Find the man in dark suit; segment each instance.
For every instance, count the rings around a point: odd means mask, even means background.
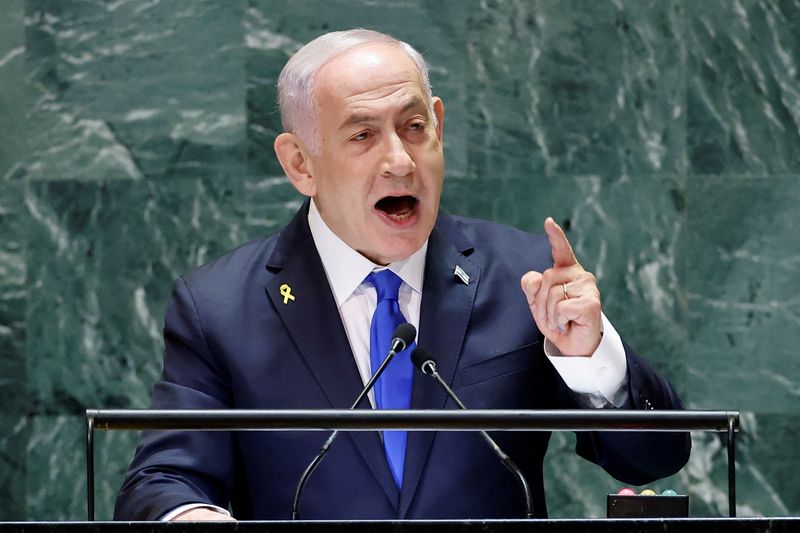
[[[669,384],[625,345],[603,314],[595,278],[580,266],[562,230],[548,217],[544,235],[533,235],[489,222],[454,217],[438,212],[444,174],[442,101],[431,94],[424,61],[409,45],[375,32],[356,30],[327,34],[306,45],[287,63],[278,84],[284,131],[275,141],[275,151],[290,181],[308,200],[281,234],[243,246],[179,279],[166,315],[164,372],[153,393],[153,408],[348,408],[370,376],[371,320],[383,300],[373,275],[389,269],[399,286],[393,300],[405,319],[418,327],[418,343],[436,356],[440,373],[470,408],[529,408],[618,407],[640,409],[677,409],[682,405]],[[459,518],[520,517],[523,509],[516,482],[476,433],[420,432],[404,433],[400,460],[388,449],[395,435],[357,432],[342,435],[308,483],[303,496],[303,519]],[[114,518],[211,520],[238,519],[288,519],[296,481],[324,439],[315,432],[145,432],[119,496]],[[628,484],[642,484],[678,471],[688,459],[689,443],[687,434],[580,433],[576,451]],[[500,444],[524,472],[533,490],[535,515],[546,516],[541,469],[549,433],[498,433]],[[452,408],[443,391],[428,379],[415,374],[406,391],[411,409]],[[407,350],[391,363],[398,368],[407,363]],[[380,407],[377,394],[369,402]]]

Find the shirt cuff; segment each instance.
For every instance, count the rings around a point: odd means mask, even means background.
[[[198,503],[189,503],[177,507],[167,513],[160,518],[159,521],[168,522],[180,514],[191,509],[198,508],[206,508],[226,515],[231,516],[228,510],[210,504]]]
[[[628,396],[628,388],[627,361],[623,345],[620,337],[605,315],[601,313],[602,325],[602,336],[600,344],[591,357],[578,357],[562,356],[557,347],[546,339],[544,347],[546,355],[568,387],[574,392],[586,398],[592,406],[601,407],[609,404],[619,408],[626,403]]]

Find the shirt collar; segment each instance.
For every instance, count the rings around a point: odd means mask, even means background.
[[[396,274],[414,291],[421,294],[428,239],[419,249],[406,259],[392,263],[385,267],[374,263],[350,247],[326,225],[312,198],[308,215],[310,231],[335,297],[338,309],[353,293],[371,271],[388,268]]]

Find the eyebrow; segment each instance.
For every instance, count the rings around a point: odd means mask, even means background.
[[[369,113],[353,113],[341,124],[340,129],[344,128],[351,125],[358,124],[376,122],[379,120],[377,116]],[[406,112],[420,105],[424,107],[424,102],[421,98],[414,96],[405,104],[401,110],[401,112]]]

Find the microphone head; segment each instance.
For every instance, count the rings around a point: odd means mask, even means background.
[[[395,352],[400,352],[406,349],[410,344],[414,342],[416,335],[416,328],[409,323],[400,324],[395,330],[393,334],[392,345]]]
[[[424,374],[430,374],[435,368],[435,362],[432,355],[424,348],[418,346],[410,353],[410,358],[414,366]]]

